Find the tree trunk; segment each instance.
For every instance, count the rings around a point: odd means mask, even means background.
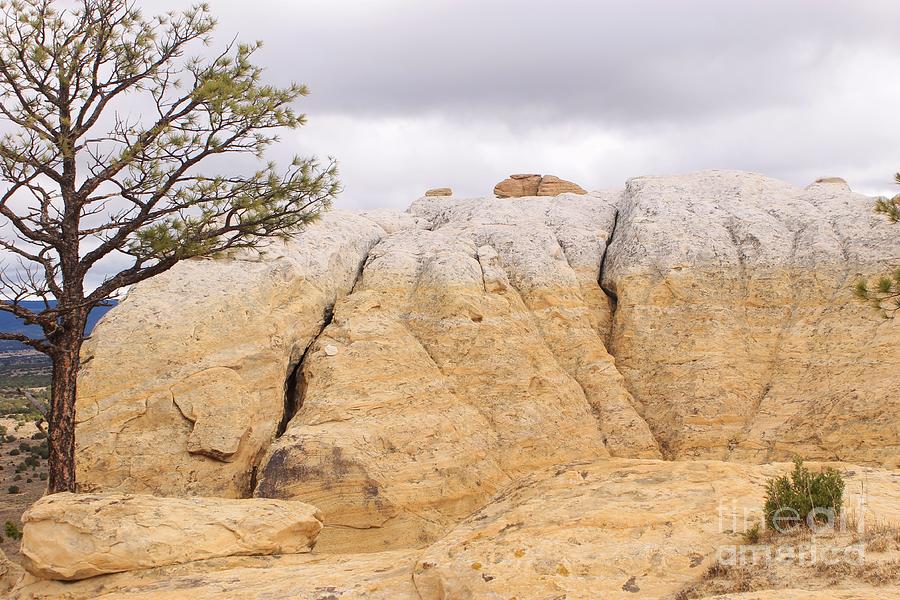
[[[75,469],[75,404],[79,364],[79,354],[82,343],[82,334],[84,327],[83,323],[74,332],[65,334],[57,345],[58,351],[52,355],[52,373],[50,409],[48,417],[49,475],[49,494],[67,491],[74,492],[76,484]]]

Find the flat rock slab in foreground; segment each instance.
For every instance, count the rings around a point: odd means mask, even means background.
[[[310,550],[322,527],[321,516],[315,507],[301,502],[270,500],[230,500],[210,498],[177,499],[138,495],[101,494],[83,495],[63,493],[44,497],[23,515],[24,530],[22,553],[29,573],[48,579],[77,580],[102,574],[148,568],[182,562],[228,556],[302,553]]]
[[[153,599],[276,599],[285,598],[346,600],[352,598],[404,600],[535,599],[599,599],[669,598],[703,576],[719,549],[742,544],[743,514],[759,515],[766,479],[791,469],[787,463],[760,466],[708,461],[684,462],[608,459],[563,465],[532,474],[503,489],[494,499],[430,547],[364,554],[317,554],[276,557],[234,557],[97,577],[73,583],[25,580],[14,597],[20,600]],[[835,463],[847,480],[847,507],[855,507],[864,483],[868,497],[867,520],[900,521],[900,479],[891,471]],[[889,598],[892,588],[882,586],[879,598]]]

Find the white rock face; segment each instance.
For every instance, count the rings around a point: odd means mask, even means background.
[[[860,276],[887,271],[892,260],[900,255],[900,237],[891,225],[872,210],[873,199],[851,193],[845,184],[820,182],[804,190],[776,180],[748,173],[713,171],[673,177],[638,178],[628,181],[603,276],[604,286],[619,295],[611,346],[618,367],[667,456],[765,461],[790,459],[794,454],[810,458],[866,461],[896,466],[900,460],[900,402],[894,384],[900,353],[900,321],[885,322],[874,311],[852,298],[852,286]]]
[[[30,507],[23,516],[22,552],[27,570],[34,575],[53,580],[79,580],[103,574],[142,569],[218,557],[302,553],[309,552],[322,527],[320,511],[308,504],[278,500],[198,498],[184,499],[115,494],[81,495],[62,493],[46,496]]]

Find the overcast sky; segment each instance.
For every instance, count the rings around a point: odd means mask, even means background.
[[[631,176],[720,168],[758,171],[803,185],[822,175],[843,176],[856,191],[892,194],[891,174],[900,168],[900,3],[895,0],[643,0],[615,1],[357,0],[210,0],[211,9],[219,18],[217,41],[262,39],[266,45],[257,57],[273,82],[299,81],[308,84],[312,94],[298,106],[309,116],[309,125],[286,136],[274,153],[278,159],[296,153],[338,157],[345,188],[338,207],[405,207],[428,187],[451,186],[458,195],[487,195],[497,181],[514,172],[552,173],[592,189],[618,187]],[[156,12],[175,3],[147,1],[146,12]]]

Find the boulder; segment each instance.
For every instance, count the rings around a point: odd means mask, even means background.
[[[817,186],[823,185],[830,186],[836,186],[848,192],[851,191],[848,182],[840,177],[823,177],[818,179],[807,187],[807,189],[811,189]]]
[[[582,194],[588,194],[583,188],[572,182],[564,180],[552,175],[524,174],[515,174],[495,186],[494,193],[498,198],[511,198],[541,196],[556,196],[566,193]]]
[[[422,600],[415,590],[412,573],[419,551],[402,550],[398,551],[363,554],[331,555],[309,554],[215,559],[100,576],[77,581],[39,580],[29,576],[16,588],[14,599],[21,600],[181,600],[194,598],[200,600],[232,600],[236,598],[251,600],[295,599],[335,600]]]
[[[425,197],[448,197],[453,195],[451,188],[444,187],[446,188],[438,188],[430,189],[425,192]]]
[[[21,518],[24,525],[21,550],[27,571],[44,579],[77,580],[103,574],[156,567],[169,564],[231,556],[305,553],[311,549],[322,527],[320,512],[313,506],[300,502],[255,499],[237,500],[210,498],[177,499],[140,495],[60,493],[46,496],[29,508]]]
[[[900,319],[887,321],[853,297],[853,284],[861,277],[888,271],[900,251],[896,227],[872,210],[874,200],[829,183],[805,190],[761,175],[721,170],[678,176],[636,178],[628,181],[602,276],[603,287],[618,297],[610,346],[617,368],[668,458],[696,458],[756,461],[789,460],[795,456],[897,466],[900,462],[900,398],[896,393],[896,365],[900,363]]]
[[[566,193],[570,193],[582,195],[587,193],[583,188],[572,182],[564,180],[552,175],[544,175],[541,180],[540,184],[537,191],[537,196],[557,196]]]
[[[494,194],[499,198],[523,197],[530,196],[537,196],[538,189],[541,181],[541,176],[538,174],[515,174],[497,184],[494,188]]]

